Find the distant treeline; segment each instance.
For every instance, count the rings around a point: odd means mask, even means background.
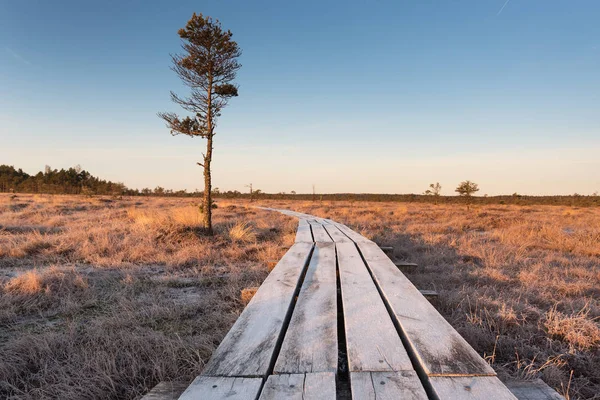
[[[384,202],[403,202],[426,203],[449,204],[464,204],[469,201],[472,204],[505,204],[528,205],[553,205],[586,206],[600,206],[600,196],[595,195],[589,196],[576,194],[572,195],[540,196],[531,196],[515,194],[511,195],[489,196],[474,196],[468,199],[460,196],[438,196],[419,194],[362,194],[346,193],[314,195],[308,194],[272,194],[260,193],[257,197],[261,199],[282,199],[329,201],[361,201]],[[219,194],[218,197],[229,197],[228,192]],[[241,197],[250,198],[249,194],[245,194]]]
[[[45,171],[32,175],[25,172],[21,169],[16,169],[12,166],[4,165],[0,165],[0,192],[40,193],[47,194],[89,194],[106,195],[121,194],[128,190],[124,184],[103,180],[93,176],[89,172],[82,170],[79,166],[66,169],[59,170],[46,166]]]
[[[103,180],[78,167],[57,170],[47,166],[43,172],[32,175],[8,165],[0,165],[0,192],[54,194],[79,194],[88,195],[135,196],[192,197],[199,197],[203,194],[199,191],[189,192],[185,190],[174,191],[159,186],[155,188],[133,189],[128,188],[122,183]],[[235,191],[220,191],[216,188],[212,193],[216,198],[239,199],[292,200],[325,201],[366,201],[381,202],[386,201],[447,204],[463,204],[469,200],[472,204],[497,204],[542,205],[595,206],[600,206],[600,196],[595,195],[589,196],[576,194],[565,196],[530,196],[517,194],[496,196],[474,196],[469,199],[458,196],[440,196],[420,194],[359,194],[349,193],[327,194],[266,193],[256,190],[252,194]]]

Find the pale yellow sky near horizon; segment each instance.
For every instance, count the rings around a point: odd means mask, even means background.
[[[338,146],[334,149],[307,145],[262,147],[225,144],[216,148],[213,170],[213,186],[225,190],[247,191],[246,184],[253,183],[254,188],[267,192],[287,192],[310,193],[314,184],[318,193],[423,193],[431,182],[441,182],[443,195],[454,195],[454,189],[460,181],[468,179],[478,183],[481,189],[478,195],[490,195],[519,193],[533,195],[571,194],[576,193],[587,195],[600,191],[600,148],[593,145],[583,148],[497,150],[475,153],[430,155],[393,148],[382,148],[378,146]],[[1,154],[0,163],[8,164],[32,173],[42,170],[46,164],[56,168],[64,168],[79,164],[85,169],[104,179],[124,182],[128,187],[137,188],[161,186],[172,189],[203,189],[201,170],[196,164],[204,142],[195,141],[186,145],[159,146],[140,143],[140,148],[74,148],[54,149],[50,152],[37,148],[15,149],[9,154]]]

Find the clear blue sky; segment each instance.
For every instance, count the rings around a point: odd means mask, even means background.
[[[318,192],[353,192],[422,193],[431,182],[440,182],[446,195],[463,179],[479,182],[482,194],[514,193],[532,194],[591,193],[600,189],[600,1],[562,1],[532,0],[412,1],[105,1],[0,1],[0,162],[36,172],[48,164],[57,169],[78,164],[92,173],[134,187],[202,188],[200,169],[196,164],[205,145],[200,139],[170,136],[156,111],[180,111],[169,101],[169,89],[185,94],[170,67],[170,53],[179,52],[178,31],[195,11],[218,18],[244,49],[238,78],[241,93],[222,114],[215,139],[214,186],[242,190],[247,183],[268,192],[286,191],[309,192],[314,182]]]

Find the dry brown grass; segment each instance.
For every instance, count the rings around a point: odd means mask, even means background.
[[[0,195],[0,398],[11,396],[16,399],[138,398],[160,380],[193,379],[243,308],[241,289],[259,285],[267,275],[269,262],[279,259],[294,239],[296,222],[282,215],[244,207],[248,202],[229,203],[221,201],[215,212],[215,238],[202,237],[197,205],[188,199],[122,199],[52,196]],[[492,364],[502,378],[540,378],[564,393],[569,388],[571,399],[600,399],[600,210],[591,208],[494,206],[472,207],[401,203],[270,202],[258,204],[301,211],[343,222],[382,245],[393,245],[395,259],[418,263],[420,267],[408,275],[418,288],[438,290],[437,307],[452,325]]]
[[[570,382],[570,398],[575,399],[600,399],[600,209],[559,206],[514,206],[494,205],[473,207],[468,212],[466,206],[400,203],[263,201],[260,205],[290,209],[329,218],[346,224],[381,245],[394,246],[394,257],[400,260],[418,263],[420,268],[406,275],[421,289],[434,289],[439,292],[438,309],[481,355],[485,356],[503,378],[530,378],[539,377],[564,394]]]
[[[239,292],[245,287],[258,286],[268,273],[268,261],[280,258],[293,241],[296,223],[292,218],[221,202],[214,212],[215,237],[203,237],[198,209],[191,199],[122,199],[58,196],[0,195],[0,398],[23,399],[131,399],[140,397],[161,380],[191,380],[198,374],[243,307]]]
[[[42,288],[41,280],[38,272],[34,270],[26,272],[11,279],[5,284],[4,288],[7,293],[16,294],[18,295],[23,294],[34,294],[40,292]]]
[[[252,242],[256,241],[256,235],[253,229],[249,223],[245,222],[241,222],[234,225],[228,230],[229,236],[233,241],[240,242]]]
[[[240,298],[243,304],[247,305],[254,296],[256,293],[258,289],[258,287],[251,287],[242,289],[240,294]]]
[[[558,339],[572,346],[572,351],[580,350],[581,351],[597,349],[600,344],[600,327],[595,322],[598,318],[590,318],[590,310],[587,306],[573,314],[565,314],[556,310],[556,306],[546,313],[545,318],[544,325],[549,335],[554,338]]]

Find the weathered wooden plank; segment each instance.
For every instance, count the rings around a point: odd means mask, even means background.
[[[322,225],[327,225],[331,224],[330,220],[323,218],[316,218],[315,220]]]
[[[290,374],[270,375],[268,378],[259,400],[279,400],[283,399],[290,400],[336,400],[335,374],[332,372],[326,372],[324,373]]]
[[[565,400],[565,397],[561,395],[545,383],[545,382],[538,378],[534,380],[520,381],[514,381],[503,382],[517,399],[522,400]]]
[[[430,383],[434,392],[440,399],[447,399],[451,400],[455,399],[466,400],[486,400],[490,399],[499,400],[515,400],[517,399],[511,392],[498,378],[490,376],[473,376],[471,377],[430,377]]]
[[[380,249],[385,253],[389,255],[393,255],[394,247],[392,246],[380,246]]]
[[[190,384],[186,382],[170,381],[163,381],[158,384],[149,392],[142,397],[141,400],[175,400],[179,399],[180,395],[184,392],[189,385]]]
[[[418,264],[410,262],[402,261],[395,261],[394,264],[399,268],[417,268],[418,266]]]
[[[351,372],[351,383],[352,399],[359,400],[395,400],[399,399],[406,400],[428,400],[427,395],[415,371],[402,371],[398,372]]]
[[[426,298],[437,298],[438,296],[438,292],[434,290],[420,289],[419,288],[419,292]]]
[[[294,295],[304,268],[308,261],[313,245],[309,243],[297,243],[292,246],[265,280],[226,336],[209,361],[203,373],[204,375],[221,376],[262,376],[266,375],[277,342],[281,333],[283,323],[290,310]]]
[[[327,232],[331,237],[333,241],[338,243],[353,242],[343,233],[341,232],[337,226],[330,224],[325,224],[327,225],[323,225],[323,226]]]
[[[412,370],[412,366],[399,336],[371,277],[354,243],[336,243],[338,259],[349,365],[349,371],[353,372],[364,371],[391,371]]]
[[[311,224],[312,231],[314,240],[316,242],[329,242],[329,243],[333,242],[333,241],[323,226],[324,225],[316,224]]]
[[[243,400],[254,399],[258,396],[262,382],[262,378],[219,377],[201,376],[197,377],[179,398],[179,400],[238,400]]]
[[[418,267],[418,264],[404,261],[395,261],[394,263],[398,269],[402,271],[402,272],[411,273],[415,271]]]
[[[317,243],[315,248],[300,292],[274,369],[275,373],[299,373],[333,371],[337,370],[338,357],[337,342],[337,312],[336,259],[334,243]]]
[[[295,240],[296,243],[304,242],[308,242],[312,243],[313,239],[310,226],[307,221],[303,219],[299,219],[298,227]]]
[[[373,242],[363,236],[344,225],[339,223],[334,225],[338,226],[337,227],[351,239],[355,242],[357,243],[362,242],[366,242],[371,243]]]
[[[402,330],[406,335],[411,348],[428,375],[432,376],[439,375],[455,376],[474,375],[495,375],[494,371],[436,310],[423,296],[419,291],[397,268],[394,264],[375,243],[357,243],[372,272],[374,277]]]

